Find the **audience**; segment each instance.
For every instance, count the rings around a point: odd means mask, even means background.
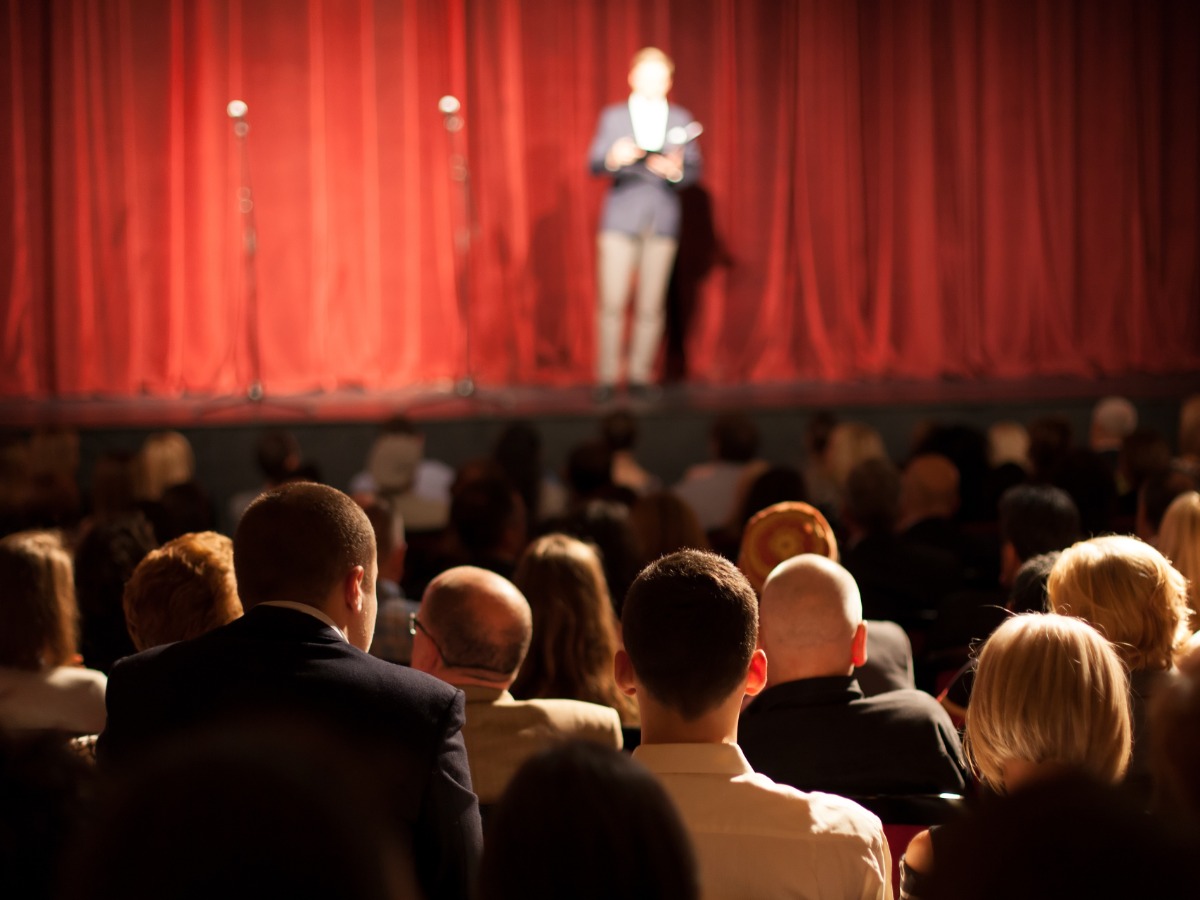
[[[519,699],[566,698],[609,706],[618,712],[625,726],[637,725],[636,705],[617,688],[613,676],[613,659],[618,644],[617,633],[618,626],[600,562],[593,547],[566,535],[552,534],[537,539],[527,549],[517,567],[514,582],[528,600],[532,613],[532,641],[512,688],[513,695]]]
[[[612,465],[612,481],[616,486],[628,489],[640,497],[661,489],[661,481],[638,462],[635,453],[638,434],[637,418],[627,410],[614,410],[603,417],[600,423],[601,438],[611,453]]]
[[[105,676],[101,672],[80,667],[77,650],[78,622],[70,558],[56,534],[48,532],[22,532],[0,539],[0,677],[0,727],[18,731],[51,730],[72,734],[95,734],[105,725]]]
[[[232,540],[213,532],[202,532],[182,536],[149,553],[137,566],[124,589],[123,606],[127,629],[138,651],[177,641],[191,639],[230,622],[242,615],[242,605],[238,596],[234,568]]]
[[[891,898],[891,861],[879,820],[853,802],[827,794],[807,794],[754,773],[737,744],[739,714],[744,696],[758,694],[766,684],[767,659],[758,642],[757,597],[743,575],[724,558],[698,551],[682,551],[649,564],[629,590],[622,619],[625,645],[616,656],[617,683],[639,703],[643,740],[633,755],[659,778],[676,805],[693,842],[701,873],[701,895],[706,898],[823,896]]]
[[[195,476],[195,459],[192,446],[185,436],[177,431],[160,431],[148,435],[144,440],[137,457],[137,476],[136,495],[140,500],[155,502],[161,500],[165,492],[172,487],[192,482]]]
[[[576,741],[544,751],[526,762],[515,776],[490,819],[480,881],[480,900],[533,900],[537,898],[571,898],[575,900],[661,900],[698,900],[700,894],[697,865],[685,828],[670,798],[652,774],[626,756],[592,743]]]
[[[1064,616],[1030,614],[1010,618],[994,632],[981,649],[971,705],[967,712],[964,748],[971,768],[984,785],[998,792],[1015,792],[1040,781],[1076,771],[1110,783],[1120,780],[1129,763],[1132,733],[1125,668],[1111,644],[1085,622]],[[943,852],[938,841],[950,828],[922,832],[911,841],[902,863],[901,897],[915,900],[928,895],[927,875],[942,865]]]
[[[672,490],[692,508],[706,532],[714,530],[726,524],[735,510],[739,485],[746,470],[755,460],[759,449],[760,437],[758,428],[746,414],[730,412],[720,415],[713,421],[710,432],[711,461],[691,466]]]
[[[1177,465],[1170,469],[1151,475],[1143,483],[1139,491],[1134,534],[1146,542],[1157,546],[1163,518],[1173,501],[1182,494],[1197,491],[1198,481]]]
[[[1047,585],[1050,607],[1055,613],[1083,618],[1111,642],[1129,670],[1134,732],[1134,753],[1126,781],[1137,796],[1149,803],[1153,789],[1147,749],[1146,712],[1149,701],[1172,667],[1175,655],[1190,636],[1187,626],[1190,612],[1185,579],[1157,550],[1133,537],[1107,536],[1080,542],[1063,551],[1052,570]]]
[[[420,615],[413,614],[412,668],[436,677],[466,694],[466,720],[463,730],[472,783],[482,805],[496,802],[524,760],[554,743],[577,737],[621,749],[622,741],[619,715],[608,706],[568,699],[536,699],[517,701],[509,692],[532,640],[533,620],[528,601],[512,583],[491,571],[466,566],[449,569],[433,580],[422,599]]]
[[[279,486],[297,476],[303,464],[299,442],[289,430],[272,429],[263,432],[258,438],[255,448],[255,461],[264,481],[259,487],[237,493],[229,501],[228,512],[231,528],[235,528],[246,508],[262,492]]]
[[[761,595],[759,644],[769,660],[767,688],[743,711],[738,727],[739,743],[753,768],[776,781],[807,791],[817,790],[853,797],[876,795],[962,793],[967,784],[958,735],[948,715],[930,695],[917,690],[897,690],[866,698],[854,677],[854,669],[866,663],[868,626],[862,619],[862,605],[854,578],[836,562],[807,553],[781,563],[766,580]]]
[[[637,541],[642,562],[648,562],[681,549],[709,549],[709,542],[694,511],[677,495],[668,491],[658,491],[639,497],[630,509],[629,522]]]
[[[241,719],[257,720],[265,713],[293,713],[316,721],[352,742],[358,753],[348,764],[362,769],[412,836],[412,854],[420,884],[431,897],[467,897],[481,842],[480,820],[461,732],[464,716],[463,694],[437,679],[368,655],[376,614],[376,550],[373,530],[363,511],[346,495],[322,485],[297,481],[264,493],[246,509],[234,538],[235,575],[246,615],[198,638],[148,650],[119,662],[112,671],[108,694],[108,722],[97,746],[97,761],[109,771],[144,764],[168,738],[196,728]]]
[[[506,426],[497,439],[492,451],[492,460],[498,465],[520,496],[530,522],[537,522],[563,514],[566,504],[566,492],[563,486],[544,470],[541,435],[535,426],[527,421],[515,421]]]
[[[1190,610],[1189,631],[1200,630],[1200,492],[1190,491],[1180,495],[1171,503],[1163,517],[1157,543],[1158,548],[1187,581],[1187,593]]]

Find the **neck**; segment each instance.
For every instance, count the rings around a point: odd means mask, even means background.
[[[677,711],[651,700],[642,693],[638,695],[641,719],[641,743],[646,744],[687,743],[725,743],[736,744],[738,717],[741,705],[741,695],[738,694],[723,702],[717,707],[691,720],[684,719]]]

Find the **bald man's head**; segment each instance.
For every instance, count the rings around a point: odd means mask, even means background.
[[[455,673],[482,673],[482,681],[512,683],[531,643],[532,617],[528,601],[514,584],[497,574],[477,567],[463,566],[447,570],[432,581],[425,592],[418,617],[426,638],[431,639],[438,658],[437,665],[418,664],[418,655],[414,646],[414,667],[421,668],[456,684]],[[428,654],[421,654],[422,661],[428,659]]]
[[[782,562],[771,572],[763,586],[760,604],[760,643],[768,656],[770,684],[808,678],[850,674],[855,666],[865,662],[865,633],[859,589],[850,573],[837,563],[816,554],[803,554]]]

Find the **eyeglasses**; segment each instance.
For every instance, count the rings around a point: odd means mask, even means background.
[[[410,636],[415,637],[419,630],[430,642],[446,667],[456,669],[465,669],[490,673],[507,678],[513,673],[507,672],[502,672],[493,668],[476,664],[454,662],[447,657],[437,641],[419,619],[415,611],[409,614],[409,624],[408,629]]]

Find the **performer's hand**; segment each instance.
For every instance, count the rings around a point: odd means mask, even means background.
[[[614,171],[634,163],[643,158],[646,154],[631,137],[621,137],[611,146],[605,159],[605,165],[610,171]]]
[[[674,150],[664,154],[651,153],[646,156],[646,167],[653,173],[671,182],[677,182],[681,180],[683,175],[683,155],[681,150]]]

